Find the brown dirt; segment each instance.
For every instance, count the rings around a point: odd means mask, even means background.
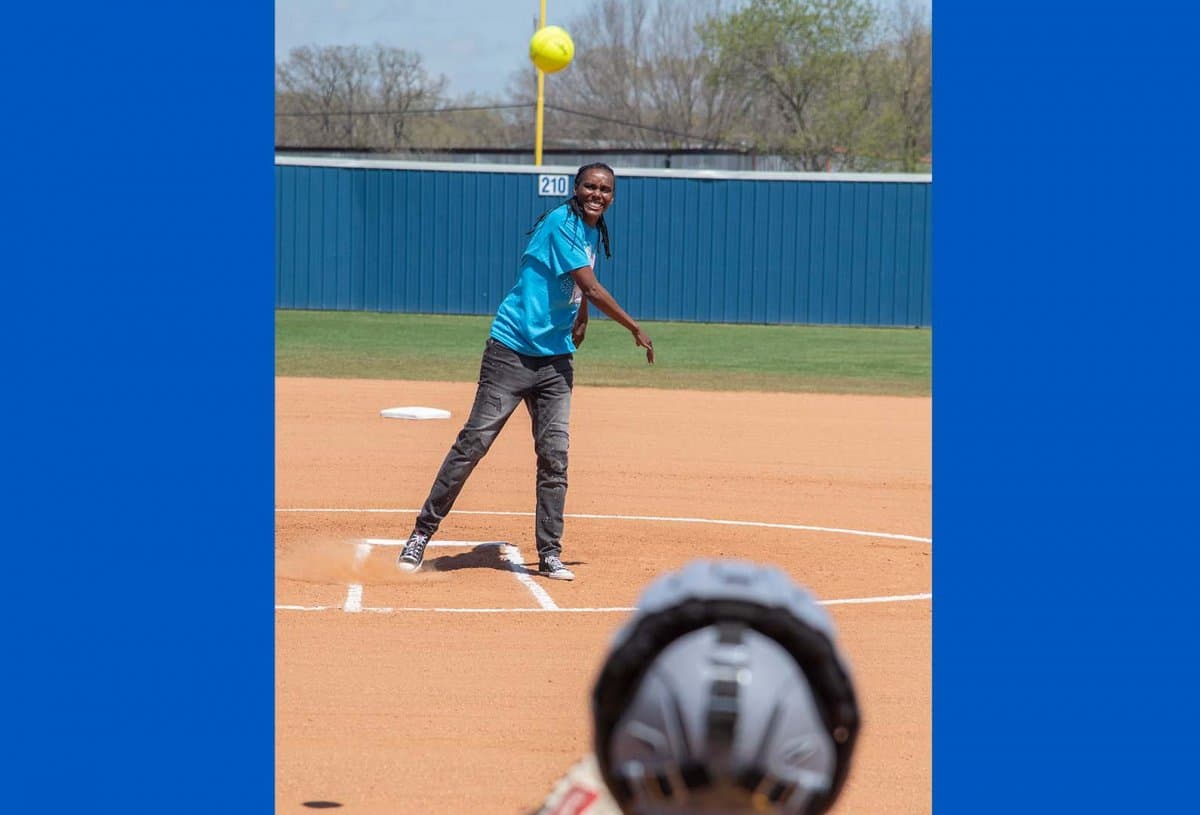
[[[276,610],[276,808],[279,813],[314,811],[305,803],[337,802],[342,812],[399,815],[521,815],[535,809],[554,782],[589,747],[588,694],[608,641],[627,612],[464,613],[370,609],[539,609],[537,598],[511,574],[496,547],[430,549],[423,573],[409,577],[394,570],[395,549],[376,546],[358,563],[354,542],[366,538],[405,538],[414,512],[369,513],[361,509],[415,510],[470,406],[474,384],[282,378],[276,380],[276,604],[328,608],[320,611]],[[835,532],[647,520],[569,517],[582,514],[732,520],[931,537],[931,401],[927,398],[668,391],[577,387],[572,411],[571,480],[563,558],[579,575],[573,584],[534,579],[560,608],[629,608],[651,578],[697,557],[736,557],[775,564],[827,600],[931,592],[931,543]],[[926,601],[828,606],[853,665],[866,720],[849,782],[836,811],[858,813],[931,812],[931,602]],[[520,409],[466,487],[436,540],[509,541],[533,565],[534,462],[527,415]],[[383,419],[378,411],[403,404],[449,408],[448,422]],[[343,612],[349,584],[362,585],[362,613]],[[348,512],[288,512],[295,509],[340,509]]]

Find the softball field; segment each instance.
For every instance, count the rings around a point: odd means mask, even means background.
[[[557,778],[590,748],[589,693],[609,639],[652,577],[695,558],[741,558],[778,565],[827,603],[854,671],[865,722],[848,783],[835,813],[911,815],[931,812],[931,402],[930,398],[680,391],[576,387],[572,409],[570,475],[563,559],[579,576],[570,584],[537,577],[532,535],[535,463],[527,414],[520,408],[467,485],[416,576],[395,569],[396,543],[406,538],[436,470],[471,406],[475,384],[282,378],[276,379],[276,811],[283,814],[329,809],[366,815],[526,815],[536,809]],[[450,420],[415,421],[381,418],[381,409],[409,404],[450,409]]]

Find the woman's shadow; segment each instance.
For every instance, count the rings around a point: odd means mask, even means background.
[[[426,563],[434,570],[440,572],[447,572],[465,569],[491,569],[537,576],[536,559],[532,570],[522,562],[514,562],[505,557],[505,548],[511,544],[501,541],[490,541],[477,544],[470,550],[450,555],[442,555]]]

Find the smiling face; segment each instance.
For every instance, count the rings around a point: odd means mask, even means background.
[[[575,187],[575,197],[583,213],[583,219],[590,226],[595,226],[600,218],[611,204],[615,193],[615,181],[613,174],[601,168],[592,168],[584,171]]]

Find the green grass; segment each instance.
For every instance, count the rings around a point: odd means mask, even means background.
[[[576,385],[603,386],[910,395],[929,395],[931,384],[931,331],[926,329],[805,326],[777,326],[650,322],[641,323],[655,344],[657,363],[650,367],[628,333],[613,322],[593,317],[586,341],[576,356]],[[281,376],[398,379],[440,381],[474,381],[492,317],[283,310],[276,312],[276,373]]]

